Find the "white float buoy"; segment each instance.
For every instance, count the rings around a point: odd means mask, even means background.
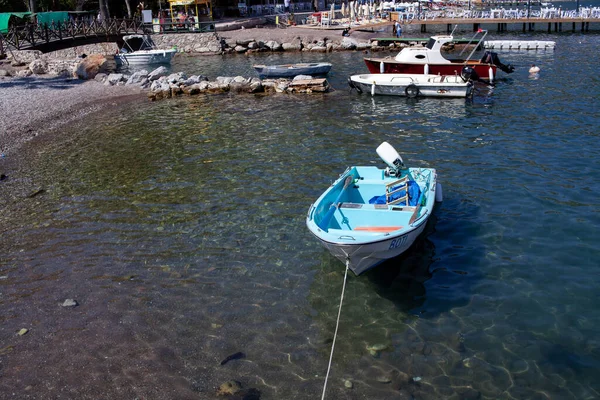
[[[532,74],[536,74],[540,72],[540,68],[538,67],[534,64],[533,63],[530,69],[529,68],[529,73]]]
[[[427,64],[425,64],[424,69],[424,73],[425,75],[429,74],[429,65]]]
[[[374,96],[375,94],[375,82],[373,82],[371,89],[371,95]]]
[[[380,73],[382,73],[383,74],[385,70],[385,66],[383,61],[381,61],[380,64]]]
[[[436,202],[441,202],[443,201],[442,186],[440,182],[436,183],[436,191],[435,198]]]
[[[490,67],[488,72],[489,74],[489,81],[490,83],[493,82],[494,78],[494,72],[492,68],[493,67]]]

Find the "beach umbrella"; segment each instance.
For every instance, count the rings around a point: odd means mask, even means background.
[[[347,17],[346,16],[346,8],[345,3],[342,3],[341,6],[341,13],[343,18]]]
[[[330,10],[330,18],[331,20],[335,19],[335,4],[336,3],[332,2]]]
[[[351,21],[354,21],[355,19],[355,12],[354,3],[352,0],[349,4],[350,12],[350,17]]]

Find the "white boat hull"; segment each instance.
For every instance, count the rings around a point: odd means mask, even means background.
[[[143,50],[127,53],[120,53],[115,55],[115,60],[118,66],[156,64],[170,64],[172,59],[176,53],[176,50],[172,49],[166,50]]]
[[[310,207],[307,214],[306,223],[309,230],[329,252],[343,263],[358,276],[386,260],[396,257],[406,251],[423,231],[429,218],[432,214],[438,188],[436,170],[431,168],[400,168],[402,175],[390,174],[373,166],[355,166],[347,169]],[[395,161],[390,165],[402,165]]]
[[[411,247],[414,242],[423,231],[426,225],[429,215],[425,215],[422,219],[417,227],[413,230],[407,233],[396,236],[391,236],[387,239],[380,242],[372,243],[367,243],[355,245],[347,242],[353,239],[348,238],[346,242],[333,243],[320,240],[320,242],[329,252],[343,263],[349,262],[349,267],[357,276],[376,266],[386,260],[399,256]]]
[[[472,94],[473,86],[472,82],[465,82],[460,76],[456,75],[445,76],[437,75],[399,74],[362,74],[349,77],[349,83],[351,87],[356,88],[358,92],[374,95],[402,96],[409,97],[416,97],[420,96],[429,97],[467,97]]]

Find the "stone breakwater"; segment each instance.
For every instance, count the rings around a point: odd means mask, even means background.
[[[283,37],[265,40],[249,37],[234,37],[222,37],[215,33],[205,33],[170,35],[152,35],[153,39],[158,48],[176,48],[183,53],[203,55],[234,54],[248,54],[260,52],[300,51],[313,52],[354,51],[395,49],[398,45],[380,46],[378,42],[360,38],[344,37],[335,32],[317,31],[309,34],[302,32],[289,33]],[[0,64],[0,78],[13,76],[20,77],[49,74],[54,76],[75,77],[82,79],[94,78],[80,72],[85,55],[104,55],[108,61],[103,68],[108,72],[116,71],[116,65],[112,60],[112,56],[118,49],[116,43],[101,43],[93,45],[82,46],[45,54],[38,51],[25,51],[15,52]],[[267,37],[278,37],[270,34],[271,28],[257,29]],[[331,36],[333,33],[340,36]]]
[[[165,67],[161,66],[150,72],[145,70],[137,71],[130,75],[115,73],[99,73],[93,78],[107,86],[136,86],[148,91],[148,98],[153,101],[182,95],[213,94],[232,92],[239,93],[324,93],[329,91],[329,85],[326,79],[314,79],[310,76],[299,75],[292,79],[261,79],[254,77],[247,78],[239,76],[235,77],[218,77],[213,81],[202,75],[196,75],[188,76],[182,72],[170,74]]]

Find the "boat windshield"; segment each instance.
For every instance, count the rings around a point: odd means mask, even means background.
[[[432,38],[431,37],[426,45],[426,48],[431,49],[429,50],[433,49],[436,43],[436,40]]]
[[[152,50],[154,47],[154,45],[150,38],[142,36],[130,36],[125,38],[124,39],[124,48],[131,52],[135,51],[144,50]]]

